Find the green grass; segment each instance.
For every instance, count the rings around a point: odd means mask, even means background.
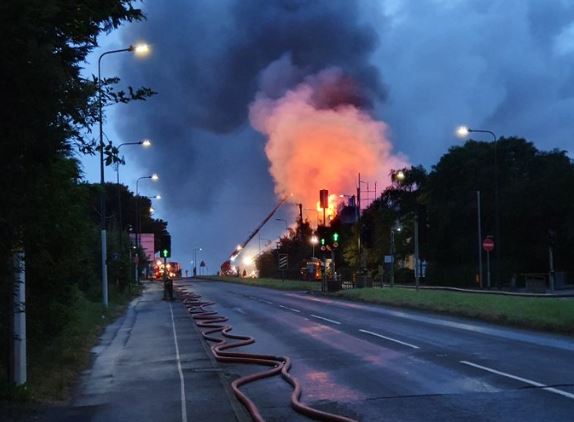
[[[116,317],[122,313],[130,299],[128,296],[119,295],[111,288],[109,307],[105,310],[101,303],[88,300],[82,294],[73,310],[74,316],[59,335],[44,344],[41,350],[30,350],[28,376],[28,387],[30,398],[36,401],[60,401],[67,399],[71,387],[76,380],[79,373],[89,365],[91,348],[96,344],[99,336],[104,327],[112,322]]]
[[[460,316],[508,325],[574,335],[574,298],[543,298],[510,296],[429,290],[418,290],[399,288],[363,288],[336,292],[331,294],[337,297],[358,301],[424,310],[445,314]],[[218,277],[213,276],[204,278],[285,290],[309,290],[320,291],[321,282],[290,280],[283,281],[276,279],[265,278],[257,279],[248,279],[233,277]]]
[[[291,280],[287,279],[283,281],[281,279],[267,278],[246,278],[222,276],[202,276],[201,278],[230,282],[249,285],[272,288],[282,290],[309,290],[320,291],[321,285],[320,281],[311,281]]]
[[[333,294],[338,297],[359,301],[426,310],[522,327],[559,332],[574,336],[574,298],[537,298],[483,294],[474,294],[457,292],[403,289],[399,288],[365,288],[341,291]]]

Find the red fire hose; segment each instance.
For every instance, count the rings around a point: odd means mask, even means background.
[[[271,367],[266,370],[238,378],[231,383],[232,390],[236,396],[244,405],[255,421],[260,422],[265,421],[255,404],[241,391],[240,387],[258,380],[271,377],[279,374],[282,378],[292,386],[291,403],[292,408],[298,412],[316,420],[332,422],[358,422],[353,419],[319,410],[304,404],[300,401],[302,389],[298,381],[289,374],[291,362],[288,357],[246,353],[227,351],[254,343],[255,338],[231,334],[232,327],[226,323],[228,319],[214,311],[205,310],[205,306],[212,306],[214,302],[202,301],[199,295],[184,291],[178,288],[175,292],[187,308],[198,327],[202,329],[202,337],[213,344],[210,347],[215,359],[222,362],[255,364]],[[224,338],[236,340],[230,343],[223,338],[214,336],[215,333],[220,333]]]

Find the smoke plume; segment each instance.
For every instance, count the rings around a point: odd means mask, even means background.
[[[375,120],[365,108],[369,106],[369,99],[351,77],[338,68],[329,68],[309,77],[279,98],[269,98],[265,93],[272,79],[268,72],[276,72],[282,80],[285,76],[285,71],[277,72],[278,66],[274,65],[263,75],[264,89],[250,106],[250,119],[252,126],[269,138],[264,149],[270,162],[270,171],[275,183],[275,192],[280,197],[293,197],[294,201],[303,203],[306,208],[315,208],[320,188],[336,194],[350,194],[355,192],[358,172],[364,180],[388,182],[390,170],[406,166],[405,157],[393,155],[385,123]]]

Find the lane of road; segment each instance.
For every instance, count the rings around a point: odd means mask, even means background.
[[[574,410],[574,365],[571,359],[574,343],[571,339],[497,327],[488,324],[355,303],[342,302],[300,293],[291,293],[218,282],[192,282],[194,290],[217,303],[216,308],[230,318],[236,332],[255,336],[258,342],[249,348],[256,352],[286,354],[294,359],[293,373],[301,379],[306,400],[332,411],[338,409],[364,420],[435,420],[502,419],[513,420],[568,419]],[[255,395],[269,396],[269,390],[255,386],[250,388]],[[266,398],[268,407],[281,406],[280,402]]]

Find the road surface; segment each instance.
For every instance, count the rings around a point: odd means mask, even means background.
[[[420,312],[335,300],[302,292],[286,292],[222,282],[181,280],[178,285],[216,303],[212,308],[228,317],[235,333],[256,337],[256,343],[242,350],[255,352],[290,356],[294,362],[291,372],[303,385],[303,401],[318,408],[366,421],[565,421],[574,419],[574,339],[503,327],[490,324]],[[243,387],[269,421],[307,420],[289,410],[289,386],[279,379],[273,378]],[[243,365],[221,364],[230,377],[256,372],[256,368]]]

